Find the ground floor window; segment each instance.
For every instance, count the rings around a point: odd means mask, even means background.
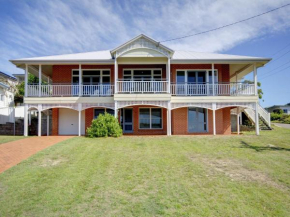
[[[191,132],[206,132],[207,130],[207,110],[202,108],[193,107],[189,107],[191,108],[188,108],[188,131]]]
[[[142,129],[162,129],[162,109],[160,108],[140,108],[139,113],[139,128]]]
[[[94,111],[94,119],[96,119],[99,115],[100,114],[104,114],[106,112],[112,115],[114,115],[114,110],[113,109],[103,108],[95,108]]]

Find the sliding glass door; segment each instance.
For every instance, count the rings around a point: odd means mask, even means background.
[[[207,84],[212,81],[212,75],[211,71],[205,70],[179,70],[181,71],[177,71],[176,78],[176,94],[179,95],[208,95],[210,91],[209,86],[211,86]],[[215,82],[217,82],[217,73],[215,70]]]

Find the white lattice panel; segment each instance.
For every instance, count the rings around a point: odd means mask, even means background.
[[[67,108],[71,109],[79,111],[78,110],[78,104],[76,103],[72,104],[68,103],[64,103],[62,104],[42,104],[42,111],[45,110],[53,108]]]
[[[171,106],[172,111],[174,109],[185,107],[197,107],[209,109],[212,109],[212,103],[172,103]]]
[[[228,103],[216,103],[216,108],[219,109],[227,107],[232,107],[230,106],[234,107],[239,106],[239,107],[248,108],[255,109],[255,103],[245,102],[232,102]]]
[[[96,107],[100,107],[109,108],[114,110],[115,108],[115,107],[114,103],[86,103],[82,104],[82,110],[84,110],[88,108]]]
[[[148,105],[161,107],[166,108],[168,107],[168,102],[166,101],[119,101],[118,100],[117,105],[118,110],[119,108],[123,108],[128,106],[141,105]]]

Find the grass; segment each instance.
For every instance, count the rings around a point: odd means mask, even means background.
[[[272,131],[263,131],[258,138],[251,131],[240,136],[192,136],[152,137],[132,137],[91,139],[78,137],[62,142],[43,151],[14,167],[0,174],[0,216],[153,216],[290,216],[290,129],[276,128]]]
[[[24,136],[2,136],[1,134],[0,139],[0,144],[1,144],[17,140],[25,138]]]

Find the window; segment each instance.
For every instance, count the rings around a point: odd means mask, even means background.
[[[82,70],[82,84],[87,85],[93,85],[106,84],[110,84],[110,70],[106,70],[108,69],[104,70]],[[72,83],[74,84],[78,84],[79,82],[79,70],[73,70],[72,73]]]
[[[99,115],[100,114],[104,114],[106,112],[112,115],[114,115],[114,110],[105,108],[98,108],[94,109],[94,119],[96,119]]]
[[[202,108],[192,107],[190,108],[188,108],[188,132],[206,132],[207,130],[207,110]]]
[[[127,69],[123,71],[123,76],[124,80],[145,81],[161,81],[162,79],[162,70],[160,69],[138,69],[130,70],[132,69]]]
[[[212,71],[210,70],[183,70],[185,71],[178,70],[176,73],[176,83],[192,83],[203,84],[207,82],[208,83],[212,83]],[[218,83],[218,74],[216,70],[214,72],[214,82],[217,83]]]
[[[0,101],[4,101],[4,95],[1,94],[0,97]]]
[[[142,129],[162,129],[162,109],[160,108],[140,108],[139,113],[139,128]]]
[[[287,115],[288,111],[287,109],[283,109],[283,113],[286,113]]]

